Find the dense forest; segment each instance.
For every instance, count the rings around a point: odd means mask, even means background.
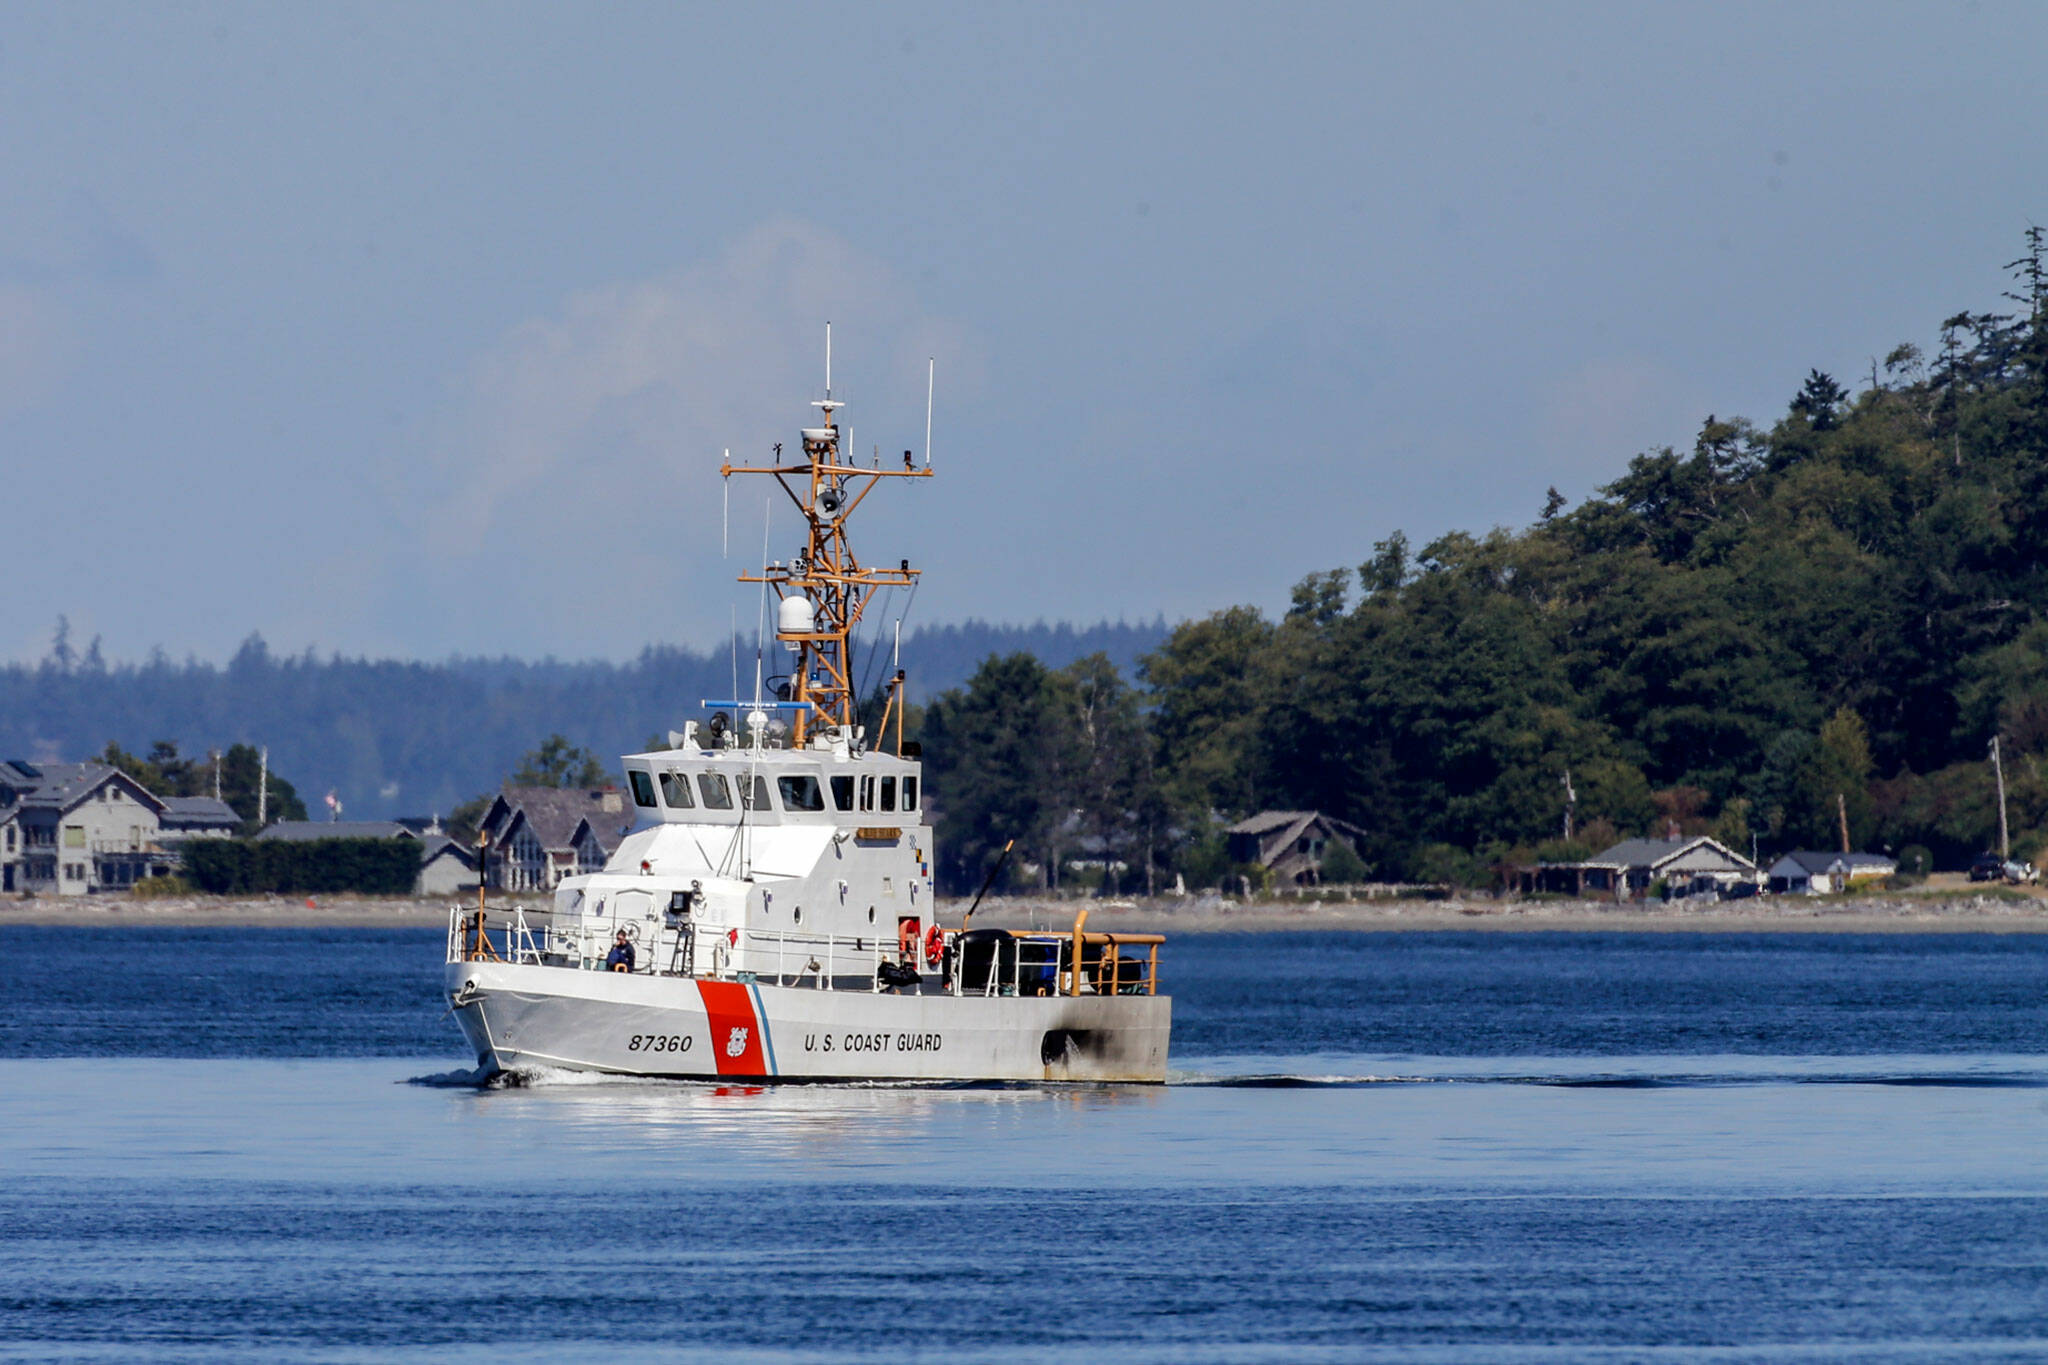
[[[2048,325],[2042,232],[2030,229],[2002,308],[1949,316],[1930,347],[1898,344],[1851,388],[1815,369],[1769,427],[1710,414],[1689,449],[1652,449],[1577,507],[1555,493],[1526,530],[1448,534],[1418,548],[1396,533],[1345,567],[1305,578],[1281,620],[1241,606],[1181,625],[1138,665],[1133,688],[1102,658],[1059,669],[1020,655],[994,659],[921,716],[947,880],[970,890],[1006,839],[1017,838],[1029,875],[1051,881],[1081,861],[1125,863],[1125,883],[1174,870],[1199,883],[1227,874],[1219,828],[1260,808],[1324,809],[1371,831],[1362,855],[1376,876],[1484,883],[1494,868],[1519,859],[1582,855],[1621,834],[1709,831],[1743,852],[1837,846],[1844,816],[1853,844],[1901,853],[1905,864],[1953,866],[1997,839],[1998,815],[1987,745],[2000,736],[2017,854],[2032,855],[2048,835]]]
[[[732,690],[733,654],[723,641],[714,649],[650,648],[628,663],[462,659],[433,663],[274,654],[255,636],[224,666],[155,654],[143,663],[109,663],[96,639],[79,646],[60,622],[49,655],[37,663],[0,667],[0,756],[70,762],[117,750],[162,757],[168,766],[157,786],[168,795],[211,792],[207,751],[238,745],[268,747],[274,819],[281,774],[315,802],[332,789],[352,819],[442,813],[500,785],[535,744],[556,733],[605,757],[641,747],[699,712],[697,701]],[[1141,624],[999,626],[978,622],[906,630],[903,655],[915,689],[933,691],[958,684],[991,652],[1025,651],[1056,666],[1100,652],[1127,669],[1166,635],[1165,621]],[[253,801],[256,747],[229,753],[226,794],[238,810]],[[873,679],[887,672],[886,641],[878,625],[855,661]],[[751,686],[753,641],[740,646],[741,673]]]

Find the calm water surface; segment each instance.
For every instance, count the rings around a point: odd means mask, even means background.
[[[546,1078],[524,1088],[478,1089],[438,994],[439,931],[3,929],[0,945],[0,1359],[820,1359],[831,1358],[1238,1360],[2036,1360],[2048,1355],[2048,939],[2031,936],[1286,934],[1177,937],[1167,948],[1176,1012],[1173,1084],[1163,1088],[745,1087]]]

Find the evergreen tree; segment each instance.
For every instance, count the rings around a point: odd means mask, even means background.
[[[606,767],[590,750],[571,744],[563,734],[556,733],[549,736],[536,748],[523,755],[510,780],[512,786],[571,788],[599,788],[611,785]]]

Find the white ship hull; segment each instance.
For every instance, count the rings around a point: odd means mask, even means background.
[[[445,983],[463,1031],[486,1068],[509,1072],[556,1068],[616,1074],[754,1082],[884,1080],[1161,1083],[1166,1075],[1171,998],[1153,995],[1014,997],[870,993],[725,980],[565,970],[552,966],[457,960],[447,965]]]

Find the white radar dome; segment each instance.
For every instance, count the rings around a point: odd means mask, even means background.
[[[814,630],[815,622],[813,607],[808,598],[799,595],[783,598],[778,607],[778,634],[808,634]]]

